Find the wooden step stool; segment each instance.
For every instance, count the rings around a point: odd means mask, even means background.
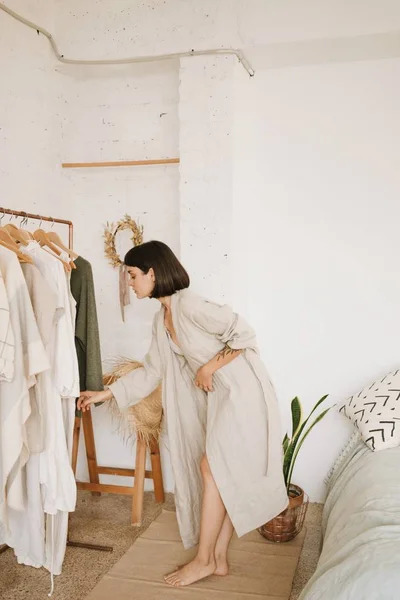
[[[137,435],[135,469],[130,469],[99,466],[97,462],[92,416],[90,410],[82,413],[82,417],[75,417],[72,463],[74,476],[76,473],[81,423],[83,419],[83,427],[90,482],[77,482],[77,489],[91,491],[94,496],[100,496],[101,492],[128,495],[132,495],[132,517],[131,522],[133,526],[141,526],[142,520],[145,479],[152,479],[154,484],[155,501],[162,504],[165,500],[159,445],[154,441],[150,447],[150,454],[152,471],[145,471],[147,446],[144,439]],[[134,477],[134,487],[128,486],[102,484],[99,480],[99,475],[113,475],[129,477]]]

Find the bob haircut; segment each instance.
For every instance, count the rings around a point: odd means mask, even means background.
[[[152,267],[155,275],[155,286],[151,295],[152,298],[160,298],[173,295],[177,291],[188,288],[190,284],[190,279],[188,274],[171,249],[165,243],[158,241],[149,241],[130,249],[125,256],[124,261],[125,266],[136,267],[146,274]]]

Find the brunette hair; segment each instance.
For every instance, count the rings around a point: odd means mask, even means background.
[[[172,295],[178,291],[189,287],[190,283],[189,275],[171,249],[165,243],[158,241],[150,241],[139,245],[135,246],[128,251],[125,257],[124,262],[126,266],[136,267],[146,274],[152,267],[155,275],[155,286],[150,297],[158,298]]]

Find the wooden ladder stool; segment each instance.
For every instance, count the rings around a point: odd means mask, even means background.
[[[146,457],[148,448],[143,438],[138,435],[136,449],[135,469],[99,466],[97,461],[91,410],[82,413],[82,417],[75,417],[72,463],[74,475],[76,475],[76,471],[78,454],[81,420],[83,421],[83,428],[88,466],[90,483],[82,482],[77,482],[77,489],[91,491],[94,496],[100,496],[102,492],[129,495],[133,495],[131,525],[140,526],[142,521],[145,479],[153,479],[155,497],[156,503],[164,503],[165,499],[160,456],[159,444],[155,441],[150,444],[151,471],[146,471]],[[134,477],[134,486],[112,485],[100,483],[99,475],[113,475],[129,477]]]

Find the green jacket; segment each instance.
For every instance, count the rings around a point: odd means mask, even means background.
[[[91,264],[81,256],[74,261],[77,268],[72,271],[71,276],[71,292],[76,302],[75,342],[79,368],[80,384],[80,390],[100,391],[104,389],[100,345],[94,285],[92,269]]]

